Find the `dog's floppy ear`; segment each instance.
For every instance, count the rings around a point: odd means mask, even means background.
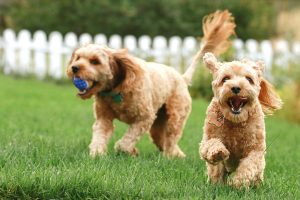
[[[142,69],[139,65],[134,59],[133,57],[128,54],[126,49],[122,49],[116,51],[112,53],[113,59],[118,68],[117,73],[122,73],[122,75],[121,90],[129,90],[133,87],[136,86],[136,81],[140,79],[143,73]]]
[[[210,73],[213,73],[217,71],[219,67],[218,66],[218,62],[216,58],[212,53],[209,52],[205,54],[203,58],[204,62],[209,70],[212,72]]]
[[[260,84],[261,90],[260,88],[259,99],[260,103],[265,114],[271,114],[276,110],[280,109],[282,106],[282,101],[278,95],[275,91],[274,88],[266,79],[262,78]]]

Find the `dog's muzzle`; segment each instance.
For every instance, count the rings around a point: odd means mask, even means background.
[[[231,109],[231,112],[234,114],[240,114],[242,110],[243,107],[247,104],[248,100],[246,97],[234,96],[229,98],[227,103]]]

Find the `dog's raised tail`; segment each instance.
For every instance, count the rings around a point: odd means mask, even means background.
[[[228,40],[230,36],[235,34],[234,30],[236,26],[234,19],[231,13],[227,10],[223,11],[217,11],[214,13],[208,15],[203,18],[202,26],[204,35],[202,39],[202,46],[193,59],[192,62],[185,73],[183,75],[184,80],[185,78],[186,83],[190,84],[192,80],[193,75],[198,63],[202,58],[206,52],[210,52],[218,55],[226,51],[230,45],[230,41]]]

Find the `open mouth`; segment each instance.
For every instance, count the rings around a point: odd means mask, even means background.
[[[94,89],[94,86],[96,86],[98,82],[94,81],[93,80],[91,86],[85,89],[81,90],[79,88],[78,95],[83,95],[90,91],[93,87]]]
[[[80,79],[79,77],[74,77],[73,79],[73,83],[78,90],[79,90],[78,95],[82,96],[84,95],[94,88],[98,83],[97,81],[87,80]]]
[[[247,104],[248,100],[246,97],[234,96],[229,98],[227,103],[231,109],[231,112],[234,114],[240,114],[242,110],[243,107]]]

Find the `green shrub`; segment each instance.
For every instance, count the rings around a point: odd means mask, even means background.
[[[209,101],[210,101],[213,96],[212,88],[211,84],[212,80],[212,75],[208,69],[202,64],[200,67],[199,65],[193,77],[192,85],[191,85],[189,89],[192,97],[201,97]],[[234,56],[233,48],[230,48],[223,54],[218,58],[218,60],[223,61],[229,61],[233,60],[233,54]]]
[[[294,61],[294,63],[291,62],[288,68],[283,69],[282,67],[276,66],[273,67],[273,79],[272,81],[276,87],[277,88],[279,89],[279,93],[284,103],[282,110],[279,111],[279,116],[284,117],[282,118],[286,119],[300,123],[300,70],[299,66],[300,60],[296,61]]]
[[[212,75],[207,68],[203,65],[201,65],[196,71],[194,75],[192,84],[189,89],[192,97],[201,97],[207,100],[209,100],[212,98],[213,94],[211,84],[212,79]]]
[[[300,123],[300,84],[295,83],[297,82],[293,82],[289,84],[287,84],[285,85],[280,92],[280,95],[284,103],[282,110],[279,111],[279,116],[280,116],[285,119],[296,122]]]
[[[242,1],[234,0],[218,0],[210,1],[188,0],[153,0],[149,1],[135,0],[90,0],[86,1],[76,0],[13,0],[5,7],[0,8],[0,17],[6,20],[2,24],[2,28],[9,27],[17,30],[24,29],[28,29],[33,32],[39,29],[46,31],[48,33],[55,30],[65,33],[70,31],[79,34],[86,32],[93,34],[99,33],[103,33],[107,35],[118,34],[123,36],[129,34],[137,36],[145,34],[152,36],[161,35],[168,37],[175,35],[183,36],[198,36],[202,35],[201,22],[203,16],[218,9],[228,9],[232,12],[236,19],[238,36],[243,39],[252,38],[259,39],[268,38],[275,32],[275,4],[269,1],[263,0]]]

